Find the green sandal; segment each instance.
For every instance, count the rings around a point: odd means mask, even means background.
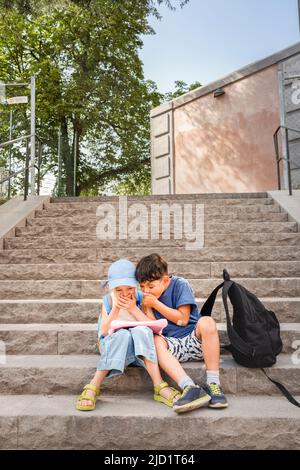
[[[167,382],[162,382],[162,383],[154,387],[154,400],[165,404],[170,407],[173,407],[173,403],[174,399],[177,395],[181,396],[181,392],[180,392],[174,388],[169,386]],[[169,398],[164,397],[160,395],[160,391],[165,388],[170,388],[172,391],[168,397]]]
[[[100,392],[100,388],[92,384],[86,384],[88,385],[84,386],[83,391],[79,397],[76,404],[76,409],[80,411],[91,411],[95,409],[96,405],[97,397],[99,396]],[[94,403],[91,405],[80,405],[79,402],[83,400],[93,401],[92,402]],[[86,390],[90,390],[95,392],[94,396],[87,394]]]

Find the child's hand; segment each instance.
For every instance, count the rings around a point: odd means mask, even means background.
[[[120,308],[126,309],[127,311],[132,312],[136,307],[136,298],[134,293],[129,296],[131,297],[125,297],[121,295],[120,294],[119,301]]]
[[[153,308],[154,307],[155,307],[157,299],[153,294],[149,294],[145,293],[143,295],[142,302],[142,306],[146,308],[149,307]]]

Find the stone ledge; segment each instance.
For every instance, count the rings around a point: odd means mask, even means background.
[[[4,204],[0,206],[0,250],[2,250],[4,246],[4,237],[15,237],[15,227],[24,227],[26,223],[26,218],[33,218],[35,215],[35,210],[44,208],[44,204],[50,201],[50,196],[28,196],[28,200],[24,201],[22,196],[18,196],[11,199]]]
[[[274,202],[280,205],[280,206],[288,215],[288,219],[297,223],[298,227],[298,232],[300,232],[300,190],[293,189],[291,197],[287,190],[268,191],[269,197],[273,198]]]
[[[153,401],[151,393],[136,397],[112,396],[102,397],[98,402],[96,410],[88,413],[76,411],[75,406],[77,396],[69,395],[52,397],[39,395],[7,396],[0,396],[0,427],[1,431],[0,449],[108,449],[112,450],[131,449],[264,449],[300,449],[300,414],[284,397],[267,397],[263,396],[249,397],[228,396],[229,407],[223,410],[201,409],[178,416],[169,408]]]

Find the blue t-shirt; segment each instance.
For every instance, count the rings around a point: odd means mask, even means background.
[[[169,320],[168,321],[168,325],[163,331],[163,336],[181,338],[186,336],[194,330],[197,322],[201,316],[198,308],[192,288],[186,279],[174,275],[170,276],[171,281],[168,287],[159,298],[158,300],[170,308],[176,309],[183,305],[191,305],[191,311],[188,325],[184,326],[179,326]],[[154,309],[153,310],[154,314],[157,319],[166,318]]]

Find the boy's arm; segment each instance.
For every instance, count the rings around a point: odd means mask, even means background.
[[[154,314],[152,308],[150,307],[143,306],[143,309],[146,316],[147,314],[148,319],[153,320],[157,320],[157,319]]]
[[[167,306],[158,300],[154,295],[150,294],[144,294],[144,303],[147,305],[145,306],[154,308],[162,315],[167,319],[179,326],[186,326],[189,321],[191,309],[191,305],[184,305],[180,306],[176,309],[171,308]]]

